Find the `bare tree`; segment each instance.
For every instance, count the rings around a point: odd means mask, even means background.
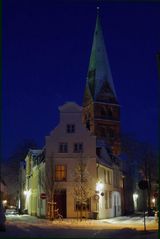
[[[36,147],[36,143],[31,139],[26,139],[19,145],[17,147],[15,151],[8,159],[8,160],[3,161],[3,164],[1,165],[2,169],[1,170],[1,174],[6,183],[6,184],[8,188],[8,199],[9,203],[15,205],[18,203],[19,193],[19,186],[20,188],[19,184],[20,162],[24,160],[30,148],[31,149],[35,149]]]
[[[92,194],[92,190],[89,185],[90,178],[89,173],[87,169],[87,160],[82,153],[75,168],[74,175],[73,174],[74,180],[74,191],[73,193],[76,205],[77,216],[77,220],[78,219],[80,215],[80,220],[82,220],[83,212],[84,210],[85,212],[85,216],[86,218],[86,214],[88,201]],[[78,213],[79,211],[79,215]]]

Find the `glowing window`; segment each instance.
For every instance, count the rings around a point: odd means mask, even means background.
[[[56,165],[55,168],[55,180],[58,181],[66,181],[67,172],[66,167],[65,165]]]

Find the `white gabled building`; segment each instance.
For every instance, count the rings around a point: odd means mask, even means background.
[[[86,202],[86,206],[82,205],[82,217],[93,218],[97,213],[99,219],[113,217],[121,215],[122,209],[122,200],[123,180],[119,165],[116,157],[109,155],[106,147],[105,142],[99,140],[87,129],[83,125],[81,120],[82,116],[82,108],[75,103],[69,102],[60,107],[60,121],[56,128],[46,137],[45,150],[30,150],[26,157],[26,172],[25,195],[25,208],[30,215],[35,215],[40,217],[44,217],[48,215],[47,206],[50,202],[49,198],[45,200],[40,198],[41,193],[47,193],[49,185],[45,183],[49,181],[54,183],[54,202],[56,202],[56,207],[63,216],[69,218],[75,218],[80,215],[81,202]],[[80,167],[81,161],[85,167],[82,173],[86,184],[82,182],[86,195],[86,201],[75,196],[75,190],[82,183],[76,179],[80,176],[80,170],[78,175],[76,170]],[[46,167],[49,162],[50,168]]]
[[[77,217],[77,203],[75,195],[74,197],[75,183],[75,178],[74,176],[77,166],[81,160],[86,163],[86,167],[88,180],[89,197],[87,201],[87,205],[84,209],[83,216],[93,216],[91,212],[98,212],[98,218],[107,218],[121,215],[121,205],[122,175],[116,162],[117,158],[111,158],[106,150],[104,142],[99,142],[91,132],[82,125],[82,108],[73,102],[69,102],[60,107],[59,106],[60,114],[60,121],[57,127],[46,138],[46,143],[45,147],[46,153],[46,162],[51,159],[53,167],[55,179],[55,200],[60,211],[63,217]]]

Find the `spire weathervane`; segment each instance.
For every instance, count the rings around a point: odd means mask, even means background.
[[[97,15],[99,15],[99,11],[100,7],[98,5],[97,7]]]

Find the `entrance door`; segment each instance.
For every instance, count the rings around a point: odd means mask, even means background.
[[[55,191],[54,198],[55,203],[56,201],[56,208],[60,209],[59,210],[59,213],[64,217],[62,218],[66,218],[66,190],[58,190],[60,191]]]

